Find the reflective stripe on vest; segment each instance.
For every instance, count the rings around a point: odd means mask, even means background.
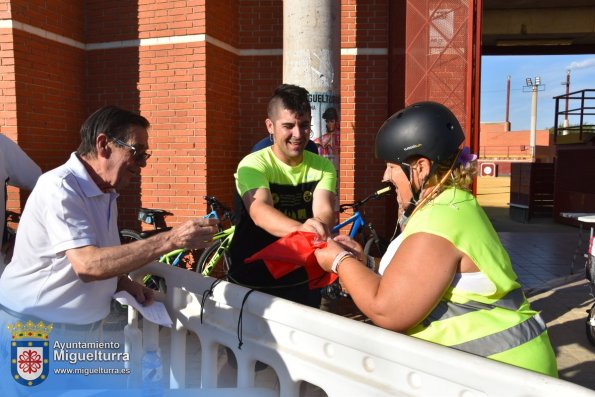
[[[470,341],[456,345],[448,346],[456,349],[486,357],[514,348],[530,341],[542,334],[546,329],[545,325],[538,314],[523,322],[505,330]]]
[[[486,357],[498,353],[508,350],[526,343],[542,334],[547,328],[538,314],[518,324],[502,331],[455,345],[449,346],[456,349]],[[498,308],[517,311],[524,304],[525,298],[521,288],[512,291],[504,297],[492,304],[488,304],[475,301],[470,301],[463,304],[459,303],[441,301],[425,320],[422,322],[424,326],[428,327],[432,322],[444,320],[481,310],[492,310]]]
[[[428,326],[434,321],[444,320],[453,317],[462,315],[472,311],[483,310],[490,310],[496,307],[502,308],[515,311],[519,310],[525,302],[525,297],[521,287],[510,292],[505,296],[498,300],[490,304],[473,301],[469,301],[465,303],[457,303],[441,301],[438,304],[423,322],[426,327]]]

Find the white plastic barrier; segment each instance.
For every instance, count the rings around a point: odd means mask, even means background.
[[[218,345],[226,346],[234,352],[237,360],[237,387],[249,389],[254,387],[255,372],[254,365],[257,360],[268,364],[278,375],[280,396],[300,396],[300,383],[304,381],[321,388],[329,396],[509,396],[595,396],[595,392],[574,384],[427,342],[277,298],[255,291],[246,298],[242,312],[242,348],[238,348],[238,323],[243,299],[250,290],[224,282],[219,283],[201,306],[204,292],[209,290],[214,280],[189,271],[154,262],[146,267],[145,271],[166,278],[167,290],[166,304],[175,324],[171,334],[170,359],[170,385],[172,389],[184,388],[186,383],[186,370],[185,363],[187,330],[196,333],[201,344],[201,388],[216,388]],[[127,336],[135,333],[135,321],[132,315],[127,328]],[[151,337],[151,326],[144,326],[145,338]],[[134,343],[129,339],[126,346],[134,350]]]

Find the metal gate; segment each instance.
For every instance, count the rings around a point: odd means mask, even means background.
[[[458,118],[466,133],[466,144],[472,147],[476,153],[479,148],[478,130],[479,122],[479,96],[480,32],[481,0],[407,0],[406,17],[405,86],[405,105],[420,101],[432,100],[443,104],[450,108]]]

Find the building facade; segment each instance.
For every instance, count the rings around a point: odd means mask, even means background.
[[[202,195],[214,195],[224,202],[232,202],[233,176],[237,163],[265,133],[266,104],[274,88],[282,82],[283,30],[307,28],[310,21],[297,21],[291,26],[283,26],[283,0],[146,0],[128,1],[114,0],[54,1],[0,0],[0,59],[1,63],[0,130],[20,144],[45,171],[62,164],[78,146],[80,125],[89,114],[100,106],[111,104],[138,111],[151,121],[150,145],[154,155],[140,177],[120,199],[120,227],[136,227],[136,210],[139,206],[165,209],[175,214],[167,219],[170,224],[207,213]],[[471,50],[477,43],[478,12],[473,9],[475,1],[451,0],[434,3],[423,0],[341,0],[340,43],[341,119],[340,202],[351,202],[372,192],[379,186],[385,164],[374,159],[374,140],[377,129],[388,116],[405,105],[422,100],[435,100],[451,107],[467,131],[467,144],[477,148],[475,128],[478,124],[478,53]],[[395,220],[392,197],[366,207],[366,215],[384,235],[391,235]],[[26,197],[9,190],[9,208],[20,209]]]

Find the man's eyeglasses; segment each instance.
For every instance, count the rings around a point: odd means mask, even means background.
[[[138,162],[142,161],[146,161],[150,158],[152,154],[148,152],[139,152],[137,148],[136,147],[126,143],[119,139],[118,138],[110,137],[114,143],[115,142],[118,145],[126,148],[131,151],[133,159]]]

